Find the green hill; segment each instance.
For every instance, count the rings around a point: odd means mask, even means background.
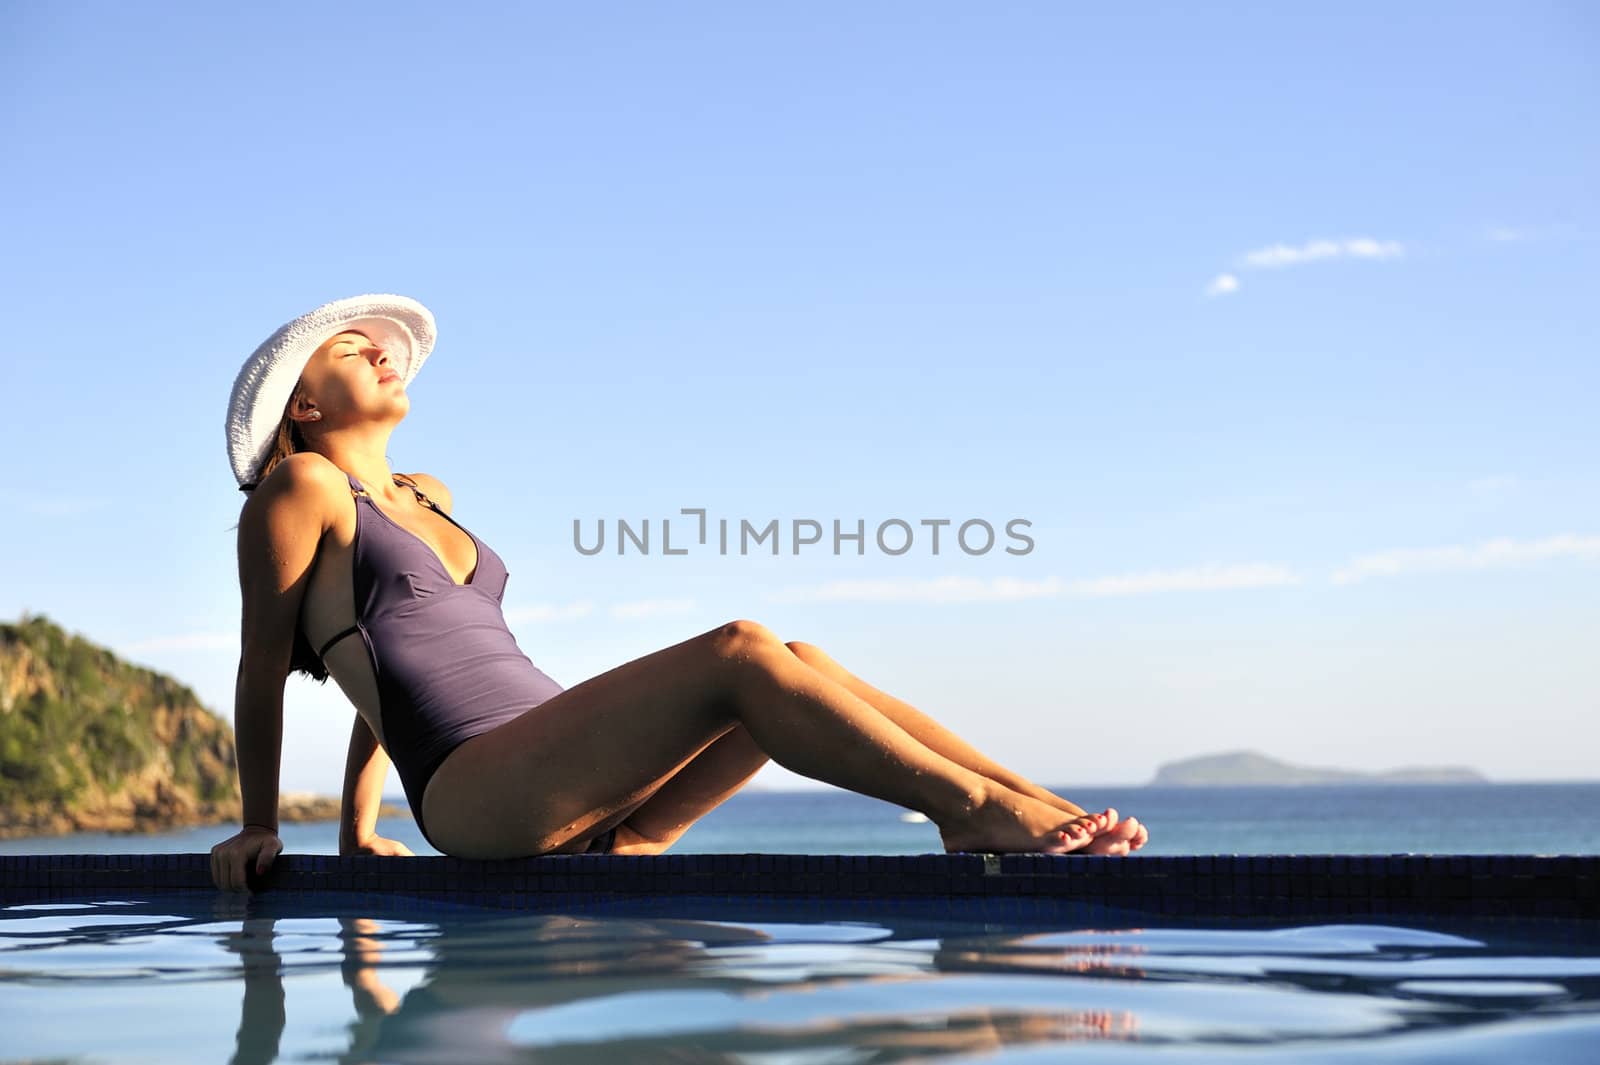
[[[164,675],[120,661],[114,654],[40,616],[24,616],[19,624],[0,623],[0,835],[17,836],[88,830],[137,830],[236,818],[239,806],[233,732],[227,722],[205,709],[190,689]]]
[[[0,623],[0,838],[60,834],[78,831],[137,832],[239,820],[241,808],[233,730],[227,721],[204,707],[191,689],[168,676],[121,661],[108,650],[63,629],[42,615],[24,615],[19,624]],[[284,794],[280,796],[280,821],[335,820],[339,815],[339,798]],[[379,814],[405,814],[404,809],[385,803]]]

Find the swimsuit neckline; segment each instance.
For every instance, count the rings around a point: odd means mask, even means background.
[[[427,506],[468,535],[474,546],[474,559],[472,568],[466,581],[457,582],[436,550],[418,535],[393,519],[378,505],[362,482],[347,473],[347,477],[361,489],[360,497],[365,499],[377,514],[392,526],[419,543],[434,560],[447,579],[456,587],[473,587],[482,567],[483,555],[482,544],[472,532],[459,524],[430,500]],[[414,493],[421,494],[419,489],[402,483],[402,487],[411,487]]]

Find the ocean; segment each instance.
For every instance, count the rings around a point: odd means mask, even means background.
[[[1092,811],[1110,806],[1147,824],[1151,840],[1140,854],[1600,854],[1600,782],[1451,785],[1379,785],[1279,788],[1063,788],[1056,791]],[[900,807],[835,789],[799,791],[744,791],[693,826],[672,850],[677,853],[727,853],[916,854],[942,851],[935,827]],[[0,841],[0,853],[203,853],[238,829],[236,825],[215,825],[149,834],[81,834]],[[287,853],[337,854],[336,822],[282,824],[281,835]],[[405,842],[418,855],[435,854],[409,818],[380,819],[379,834]]]

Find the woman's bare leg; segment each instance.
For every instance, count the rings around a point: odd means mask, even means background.
[[[785,645],[800,659],[841,684],[868,702],[929,748],[1015,791],[1033,797],[1074,815],[1082,815],[1086,812],[1080,807],[996,763],[914,706],[874,687],[846,669],[820,648],[804,642],[792,641]]]
[[[739,620],[618,667],[561,692],[533,710],[459,746],[437,771],[423,800],[430,833],[455,856],[490,858],[546,853],[636,809],[734,724],[742,724],[759,748],[791,771],[922,812],[936,823],[948,850],[1067,851],[1086,845],[1100,826],[1008,789],[928,748],[847,688],[802,662],[764,626]]]
[[[610,853],[632,855],[660,854],[677,841],[690,827],[740,790],[769,760],[742,726],[737,726],[709,746],[674,775],[658,791],[615,825],[616,837]],[[1149,838],[1135,817],[1116,821],[1115,811],[1107,811],[1106,826],[1080,853],[1122,855],[1140,847]],[[589,839],[585,836],[557,852],[579,852],[586,849]],[[612,825],[596,825],[596,835]]]
[[[615,825],[617,832],[613,854],[657,854],[667,849],[693,824],[732,796],[769,760],[742,726],[736,726],[681,768],[655,794]],[[1084,815],[1084,810],[994,763],[916,708],[875,688],[849,672],[815,646],[791,640],[785,646],[801,660],[845,685],[929,748],[967,768],[1074,815]],[[1120,855],[1143,846],[1149,835],[1136,818],[1118,819],[1114,809],[1102,816],[1106,826],[1082,853]],[[560,850],[582,851],[588,838],[581,838]],[[601,823],[596,832],[613,826]]]
[[[553,849],[550,853],[584,853],[593,838],[613,828],[617,831],[609,853],[643,855],[662,853],[694,823],[735,793],[771,759],[757,747],[741,725],[735,725],[662,778],[660,785],[640,802],[622,808],[592,825],[585,833]]]
[[[847,670],[818,646],[798,641],[789,641],[786,645],[798,658],[859,696],[931,750],[1018,793],[1032,797],[1074,816],[1087,816],[1082,808],[996,763],[914,706],[878,689]],[[1118,818],[1112,809],[1111,832],[1103,832],[1086,851],[1090,853],[1123,853],[1142,846],[1148,840],[1148,833],[1136,818]],[[1119,849],[1117,843],[1128,844]]]
[[[770,760],[742,725],[737,725],[712,743],[617,825],[617,832],[612,854],[659,854],[678,840],[689,827],[734,794]]]

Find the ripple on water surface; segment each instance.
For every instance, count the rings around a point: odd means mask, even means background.
[[[684,911],[656,916],[359,907],[341,899],[218,898],[123,899],[0,908],[1,1060],[58,1059],[104,1062],[323,1061],[423,1062],[671,1059],[774,1063],[919,1060],[980,1054],[1004,1060],[1053,1060],[1069,1042],[1111,1061],[1152,1055],[1163,1061],[1589,1061],[1600,1040],[1600,953],[1592,927],[1564,922],[1441,923],[1430,928],[1359,925],[1202,927],[1172,924],[1131,928],[1044,927],[897,917],[794,923],[741,908],[736,918]]]

